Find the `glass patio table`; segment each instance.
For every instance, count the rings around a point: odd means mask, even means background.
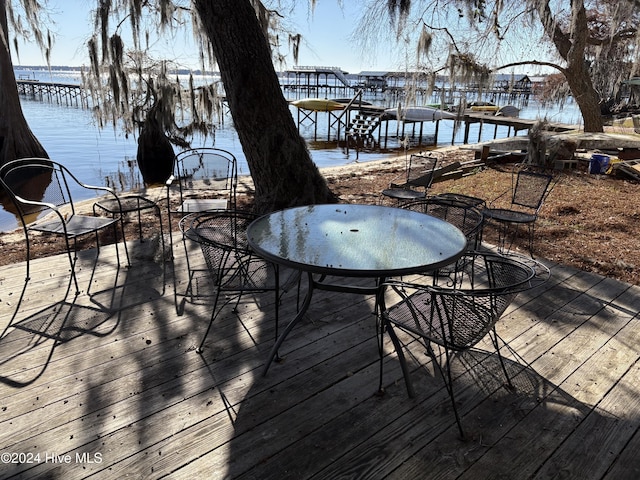
[[[307,273],[309,281],[309,287],[300,309],[294,318],[277,338],[264,369],[265,375],[287,335],[302,318],[310,305],[314,289],[351,293],[376,294],[376,308],[383,299],[378,287],[387,277],[413,274],[432,271],[456,261],[466,249],[467,241],[463,233],[453,225],[440,219],[418,212],[380,205],[326,204],[292,208],[274,212],[258,218],[249,225],[247,232],[248,243],[255,252],[267,260],[286,267],[294,268]],[[326,276],[339,277],[366,277],[376,279],[375,285],[370,287],[330,283],[326,281]]]

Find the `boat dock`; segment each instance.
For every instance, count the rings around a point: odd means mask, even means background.
[[[531,129],[539,120],[534,120],[492,115],[488,115],[480,113],[465,113],[462,119],[465,126],[464,131],[464,144],[473,143],[481,143],[482,130],[485,124],[494,126],[493,140],[497,138],[498,126],[506,126],[508,129],[507,137],[511,137],[511,129],[515,137],[521,131]],[[548,123],[544,129],[555,132],[564,132],[576,129],[576,126],[562,123]],[[471,125],[479,123],[477,142],[472,139],[470,143],[470,135]]]
[[[360,92],[341,110],[318,110],[299,108],[295,117],[299,131],[312,128],[313,140],[318,141],[336,142],[346,148],[359,150],[375,148],[388,149],[391,143],[409,142],[416,146],[432,146],[448,144],[455,145],[458,128],[452,128],[451,138],[443,138],[440,134],[441,122],[456,122],[463,127],[463,144],[482,142],[484,129],[493,126],[492,139],[512,137],[523,131],[529,131],[539,120],[525,119],[497,115],[487,112],[476,112],[468,110],[459,114],[455,119],[417,120],[409,120],[399,121],[382,107],[374,105],[361,105],[356,99]],[[548,123],[544,129],[554,132],[563,132],[575,130],[577,126],[561,123]],[[321,130],[326,137],[320,138],[318,127],[321,121],[327,125]],[[429,123],[434,125],[426,134],[426,127]],[[498,134],[502,126],[502,135]]]
[[[387,99],[391,98],[395,101],[405,101],[407,94],[411,95],[418,104],[440,103],[453,104],[468,101],[485,99],[494,103],[527,105],[531,97],[544,82],[544,77],[530,77],[526,75],[495,74],[491,83],[484,85],[476,84],[468,85],[452,83],[447,75],[434,76],[421,71],[362,71],[358,73],[349,73],[338,67],[306,66],[296,66],[292,69],[280,73],[280,82],[287,98],[296,99],[323,95],[336,96],[352,96],[362,89],[368,95],[382,95]]]

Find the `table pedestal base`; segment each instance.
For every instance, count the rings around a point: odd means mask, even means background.
[[[315,280],[312,273],[307,273],[309,287],[300,309],[296,315],[277,338],[276,342],[271,350],[263,371],[263,376],[265,376],[274,360],[279,357],[278,353],[279,349],[286,338],[291,331],[305,315],[311,303],[313,293],[315,289],[344,293],[365,294],[376,295],[376,303],[375,308],[376,314],[379,310],[380,306],[384,307],[383,292],[380,292],[379,286],[384,282],[384,278],[377,279],[376,285],[371,287],[366,287],[332,284],[322,281],[327,277],[322,275],[319,280]]]

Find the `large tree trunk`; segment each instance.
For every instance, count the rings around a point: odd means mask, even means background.
[[[585,60],[585,54],[589,33],[587,15],[583,0],[571,0],[571,8],[569,34],[563,31],[560,23],[554,19],[549,5],[551,0],[540,0],[538,7],[538,13],[546,34],[554,44],[559,54],[566,62],[567,66],[563,71],[571,92],[579,107],[583,118],[585,132],[604,132],[603,123],[600,108],[600,99],[598,94],[594,89],[590,71]]]
[[[232,116],[255,186],[255,204],[258,211],[263,212],[299,205],[332,202],[335,198],[310,156],[304,141],[300,136],[281,90],[272,61],[269,47],[249,0],[194,0],[195,5],[203,26],[210,40],[218,64]]]
[[[47,153],[31,131],[24,117],[21,107],[9,47],[7,16],[5,0],[0,0],[0,139],[0,166],[16,158],[35,157],[48,158]]]
[[[578,65],[569,64],[565,72],[565,77],[582,115],[584,123],[584,132],[604,132],[604,127],[600,105],[600,98],[593,86],[589,71],[587,69],[583,57]]]
[[[565,75],[570,88],[583,116],[585,132],[604,132],[600,104],[600,98],[593,86],[591,75],[585,57],[586,46],[589,35],[587,17],[583,2],[573,1],[572,6],[572,28],[571,47],[564,53],[567,64]]]

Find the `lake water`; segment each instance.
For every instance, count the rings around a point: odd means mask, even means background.
[[[22,96],[21,101],[24,114],[32,130],[52,159],[64,164],[81,180],[89,184],[113,186],[119,190],[134,188],[141,183],[135,161],[137,145],[135,138],[127,137],[110,127],[102,130],[98,129],[89,110],[78,107],[59,104]],[[355,161],[364,162],[379,159],[396,153],[402,149],[399,139],[394,136],[399,127],[393,122],[389,122],[389,137],[385,150],[359,151],[338,146],[334,140],[327,142],[329,135],[335,140],[335,132],[329,130],[328,113],[318,113],[317,124],[302,122],[299,133],[307,140],[314,162],[320,167],[345,165]],[[215,131],[215,146],[233,152],[238,159],[239,175],[249,174],[245,157],[230,118],[225,118]],[[522,106],[520,117],[531,119],[540,118],[546,115],[550,121],[568,123],[579,123],[580,116],[572,102],[564,108],[545,109],[532,100],[526,106]],[[455,144],[463,143],[463,127],[454,134],[452,121],[441,121],[439,127],[438,141],[440,146]],[[42,81],[79,83],[78,75],[70,72],[29,72]],[[14,216],[0,209],[0,231],[12,230],[18,226]],[[435,123],[425,122],[423,132],[423,140],[434,134]],[[481,140],[493,139],[494,128],[484,128]],[[507,135],[507,128],[498,130],[498,137]],[[291,110],[294,119],[298,118],[298,111],[292,105]],[[472,128],[470,138],[477,139],[477,135]],[[195,140],[193,146],[203,146],[202,142]],[[386,99],[378,98],[383,106]],[[205,146],[213,146],[211,139]],[[411,143],[417,143],[417,137]],[[17,78],[21,72],[17,70]]]

